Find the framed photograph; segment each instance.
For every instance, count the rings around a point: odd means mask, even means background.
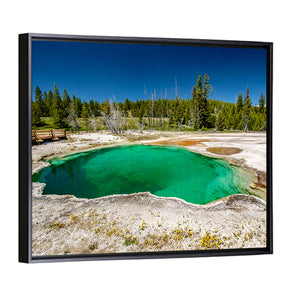
[[[19,262],[43,262],[110,259],[154,258],[268,254],[273,252],[272,225],[272,42],[262,42],[157,38],[78,36],[39,34],[19,34]]]

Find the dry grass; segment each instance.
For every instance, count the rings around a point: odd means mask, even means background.
[[[221,249],[231,248],[234,245],[240,248],[251,246],[250,242],[256,239],[257,237],[265,239],[265,220],[257,220],[253,230],[253,224],[244,222],[241,226],[236,226],[237,230],[225,234],[218,227],[214,228],[201,228],[201,226],[196,227],[187,219],[178,221],[176,226],[171,227],[166,224],[158,211],[149,210],[149,214],[152,218],[150,222],[138,216],[130,218],[127,225],[115,214],[107,212],[105,210],[92,209],[88,210],[83,210],[78,214],[71,214],[67,216],[63,216],[50,223],[40,224],[43,229],[41,233],[46,236],[55,238],[57,235],[68,236],[81,232],[81,236],[89,238],[80,240],[81,245],[78,249],[78,241],[74,240],[74,246],[69,243],[64,245],[55,253],[61,255],[87,253],[127,252],[146,252],[161,251],[184,250],[198,250]]]

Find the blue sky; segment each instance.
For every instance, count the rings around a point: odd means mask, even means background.
[[[140,99],[145,99],[145,90],[149,99],[155,91],[156,99],[164,97],[167,92],[168,99],[174,99],[176,95],[175,84],[176,77],[179,98],[190,98],[192,89],[196,82],[199,75],[208,74],[213,88],[210,98],[230,102],[235,102],[240,92],[244,95],[247,87],[249,87],[253,104],[257,104],[261,92],[266,93],[266,49],[240,48],[152,45],[93,43],[81,42],[42,41],[32,41],[32,82],[33,90],[38,85],[42,92],[52,90],[55,82],[62,96],[64,88],[70,96],[75,93],[75,96],[87,101],[92,99],[101,102],[108,98],[123,102],[127,98],[133,101]]]

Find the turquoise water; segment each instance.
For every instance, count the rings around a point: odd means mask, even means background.
[[[79,153],[50,161],[51,166],[45,168],[33,175],[33,181],[47,183],[42,194],[70,194],[84,198],[93,198],[115,194],[126,194],[149,191],[156,196],[177,197],[196,204],[205,204],[209,202],[233,194],[250,192],[246,189],[252,181],[252,176],[244,169],[230,165],[226,160],[212,158],[191,152],[183,148],[170,146],[130,145],[104,148],[88,152]]]

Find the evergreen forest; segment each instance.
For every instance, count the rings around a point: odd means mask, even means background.
[[[53,90],[43,91],[37,86],[34,91],[34,99],[32,99],[32,129],[63,128],[75,132],[80,130],[93,131],[108,129],[117,133],[122,133],[128,129],[141,130],[163,130],[196,131],[202,130],[213,131],[266,131],[266,103],[265,96],[262,92],[257,105],[252,105],[249,88],[245,89],[244,94],[240,93],[235,103],[209,99],[212,89],[209,76],[205,74],[204,76],[199,75],[192,89],[191,97],[187,99],[180,98],[176,95],[175,99],[162,98],[156,99],[153,94],[149,99],[140,99],[133,101],[126,98],[119,102],[106,99],[100,103],[95,100],[84,101],[74,95],[70,96],[65,89],[61,95],[55,83]]]

